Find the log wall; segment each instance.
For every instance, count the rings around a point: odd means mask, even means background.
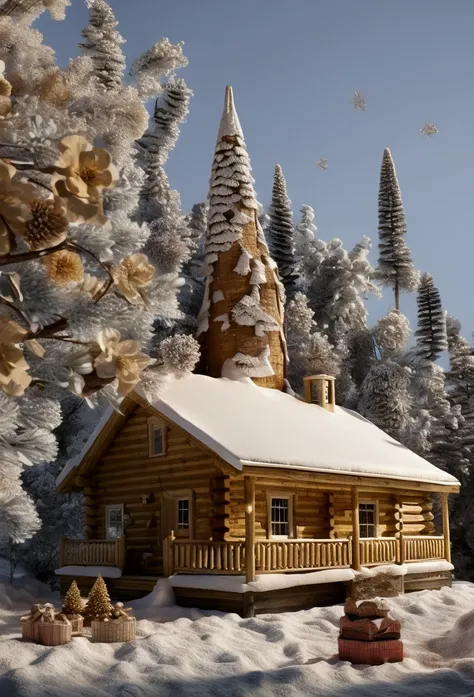
[[[272,482],[271,477],[266,477],[264,485],[256,481],[255,513],[256,521],[256,539],[268,539],[271,535],[271,531],[267,530],[268,524],[267,493],[276,495],[285,493],[294,496],[293,504],[295,536],[299,538],[322,539],[328,538],[329,524],[328,494],[322,491],[311,489],[307,491],[301,483],[293,484],[289,482],[282,486],[281,481],[276,479]],[[229,483],[229,518],[228,523],[229,531],[226,537],[228,539],[245,537],[245,519],[244,486],[243,478],[230,478]]]
[[[175,425],[167,426],[166,441],[166,455],[158,457],[148,457],[148,412],[138,405],[94,470],[93,478],[85,489],[87,538],[105,538],[105,506],[109,504],[124,504],[124,513],[130,517],[130,524],[126,527],[127,554],[126,573],[162,574],[162,504],[162,494],[191,489],[193,493],[194,521],[193,538],[198,539],[208,539],[212,535],[211,526],[213,507],[210,492],[221,484],[222,473],[212,455],[192,442],[184,431]],[[141,567],[143,553],[151,554],[146,569]]]

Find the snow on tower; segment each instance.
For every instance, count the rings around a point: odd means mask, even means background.
[[[277,275],[275,262],[271,258],[258,219],[259,206],[253,186],[250,162],[238,117],[234,106],[232,88],[226,87],[224,110],[219,128],[210,182],[209,207],[205,262],[207,270],[205,294],[199,318],[198,335],[201,341],[207,374],[213,377],[250,377],[260,386],[284,390],[286,354],[283,326],[284,291]]]

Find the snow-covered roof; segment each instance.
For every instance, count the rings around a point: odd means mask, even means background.
[[[258,387],[248,377],[240,380],[218,379],[194,374],[181,379],[170,378],[161,398],[152,405],[160,412],[222,457],[224,461],[241,471],[244,465],[281,467],[325,473],[389,478],[445,485],[459,484],[455,478],[434,466],[399,443],[360,415],[344,408],[336,407],[335,414],[276,390]]]

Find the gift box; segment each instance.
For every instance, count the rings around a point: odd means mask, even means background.
[[[374,619],[358,619],[352,620],[346,616],[340,617],[340,635],[342,638],[362,641],[378,641],[392,639],[400,639],[401,626],[399,621],[390,617]]]
[[[71,623],[64,614],[55,612],[54,605],[47,603],[43,605],[39,604],[33,605],[29,615],[21,618],[22,634],[22,639],[45,645],[52,646],[65,644],[71,641],[72,631],[72,627]]]
[[[403,661],[403,642],[399,640],[363,641],[347,639],[339,637],[338,641],[339,655],[339,660],[344,661],[348,661],[354,664],[376,665],[399,662]]]
[[[136,618],[129,615],[131,608],[124,608],[123,603],[116,603],[111,613],[110,618],[106,618],[102,620],[92,620],[91,625],[93,642],[99,642],[110,643],[131,641],[136,637]]]

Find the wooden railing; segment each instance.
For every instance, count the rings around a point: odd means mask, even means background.
[[[279,573],[305,571],[334,568],[350,568],[352,563],[352,539],[296,539],[268,540],[255,541],[255,565],[256,573]],[[246,572],[245,559],[245,540],[220,541],[222,542],[179,539],[169,537],[164,541],[163,550],[164,574],[168,576],[175,572],[194,573],[242,574]],[[360,540],[360,562],[362,566],[368,566],[440,559],[445,558],[445,542],[442,536],[409,536],[399,538],[392,537],[380,538],[366,538]]]
[[[413,562],[423,560],[436,560],[445,558],[445,542],[443,536],[415,536],[411,537],[405,536],[402,541],[403,548],[403,561],[408,562]]]
[[[342,568],[350,566],[350,549],[349,540],[345,539],[333,540],[311,539],[290,539],[288,540],[259,540],[255,542],[256,571],[260,573],[270,572],[274,573],[303,570],[311,570],[329,568]]]
[[[125,564],[126,547],[125,542],[125,537],[121,536],[120,538],[103,540],[90,540],[62,538],[60,560],[61,566],[77,565],[82,566],[115,566],[119,568],[123,568]]]
[[[242,574],[245,570],[245,541],[241,540],[231,541],[203,541],[166,538],[163,551],[165,572],[169,568],[171,573],[178,571],[188,573],[203,573]]]
[[[399,559],[399,540],[394,537],[387,537],[385,538],[366,538],[360,539],[360,562],[362,566],[372,566],[382,564],[396,563]]]

